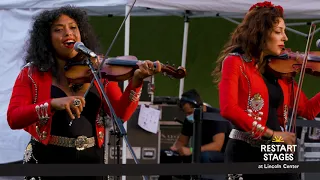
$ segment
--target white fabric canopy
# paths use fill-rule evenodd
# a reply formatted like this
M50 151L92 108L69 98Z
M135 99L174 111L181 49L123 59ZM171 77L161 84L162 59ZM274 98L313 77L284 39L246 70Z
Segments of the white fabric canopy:
M79 7L106 7L122 5L127 3L127 1L125 0L2 0L0 3L0 8L9 9L14 9L18 8L21 9L25 9L29 8L36 9L40 8L42 9L59 7L70 4L75 5Z
M28 31L30 25L31 15L37 13L37 11L27 12L25 10L13 9L9 9L7 10L0 10L0 52L1 56L0 77L1 86L0 87L0 163L2 163L14 161L21 160L25 146L30 137L25 131L21 130L11 130L7 123L6 115L8 103L10 99L10 96L12 91L12 87L23 63L22 59L23 55L23 45L26 39L26 35Z
M11 93L13 84L21 68L23 61L24 45L28 35L28 31L30 27L32 16L45 9L49 9L69 4L84 8L90 15L105 15L124 16L126 11L126 4L131 5L134 0L45 0L0 0L0 52L1 56L0 77L1 86L0 87L0 163L4 163L17 161L22 159L24 149L30 137L27 133L22 130L11 130L7 123L6 116L7 108ZM187 9L189 12L188 17L215 16L217 15L232 18L236 17L241 19L251 5L260 1L252 0L137 0L132 15L137 16L149 16L172 15L184 16ZM320 1L316 0L274 0L274 4L283 6L286 18L296 19L305 18L320 18ZM182 64L185 63L186 49L186 45L188 24L186 21L185 28L182 60ZM127 22L126 35L126 47L129 47L129 27ZM130 51L126 48L125 54Z
M251 6L251 5L264 0L199 0L137 0L135 6L142 7L147 7L152 9L168 11L168 10L174 13L179 12L183 13L186 9L192 12L190 17L197 16L214 16L217 14L234 18L242 18ZM276 5L281 5L284 9L285 14L285 18L296 19L320 18L320 13L319 9L320 5L320 1L316 0L273 0L272 3ZM135 0L129 0L128 4L131 5Z

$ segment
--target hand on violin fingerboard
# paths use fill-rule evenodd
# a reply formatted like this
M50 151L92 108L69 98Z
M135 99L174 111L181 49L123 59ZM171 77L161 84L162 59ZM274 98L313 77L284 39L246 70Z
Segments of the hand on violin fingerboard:
M143 79L158 73L161 72L161 63L158 61L154 62L156 63L156 67L154 64L155 63L149 60L145 60L147 61L138 61L138 63L137 64L139 68L135 70L134 75L134 77L137 77L139 79Z
M133 86L136 87L137 87L142 84L143 80L144 79L148 77L158 73L161 72L161 63L158 61L155 62L156 65L153 64L155 63L149 60L145 60L147 61L138 61L137 66L138 64L138 69L135 70L132 80L133 82Z

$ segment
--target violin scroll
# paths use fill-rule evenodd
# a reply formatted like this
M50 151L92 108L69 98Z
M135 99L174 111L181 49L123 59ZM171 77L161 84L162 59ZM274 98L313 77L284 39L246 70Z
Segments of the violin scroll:
M186 69L180 66L177 68L174 67L174 65L162 64L161 67L161 71L164 76L167 76L172 79L174 78L177 79L181 79L185 77L186 75Z

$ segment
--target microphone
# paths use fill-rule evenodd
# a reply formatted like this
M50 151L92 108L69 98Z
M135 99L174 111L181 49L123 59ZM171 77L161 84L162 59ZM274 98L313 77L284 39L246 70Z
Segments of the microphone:
M89 49L81 42L77 42L74 44L74 48L77 52L81 52L90 57L92 57L96 58L97 56L93 51Z
M320 48L320 40L319 38L316 42L316 47L319 48Z

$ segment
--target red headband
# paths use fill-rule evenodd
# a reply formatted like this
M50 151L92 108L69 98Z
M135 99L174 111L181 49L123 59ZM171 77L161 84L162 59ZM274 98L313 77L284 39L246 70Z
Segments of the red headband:
M280 10L283 15L283 11L284 11L282 7L280 5L276 6L270 2L268 1L263 1L265 2L260 2L255 4L250 7L249 11L251 11L253 9L258 8L256 9L261 8L276 8Z

